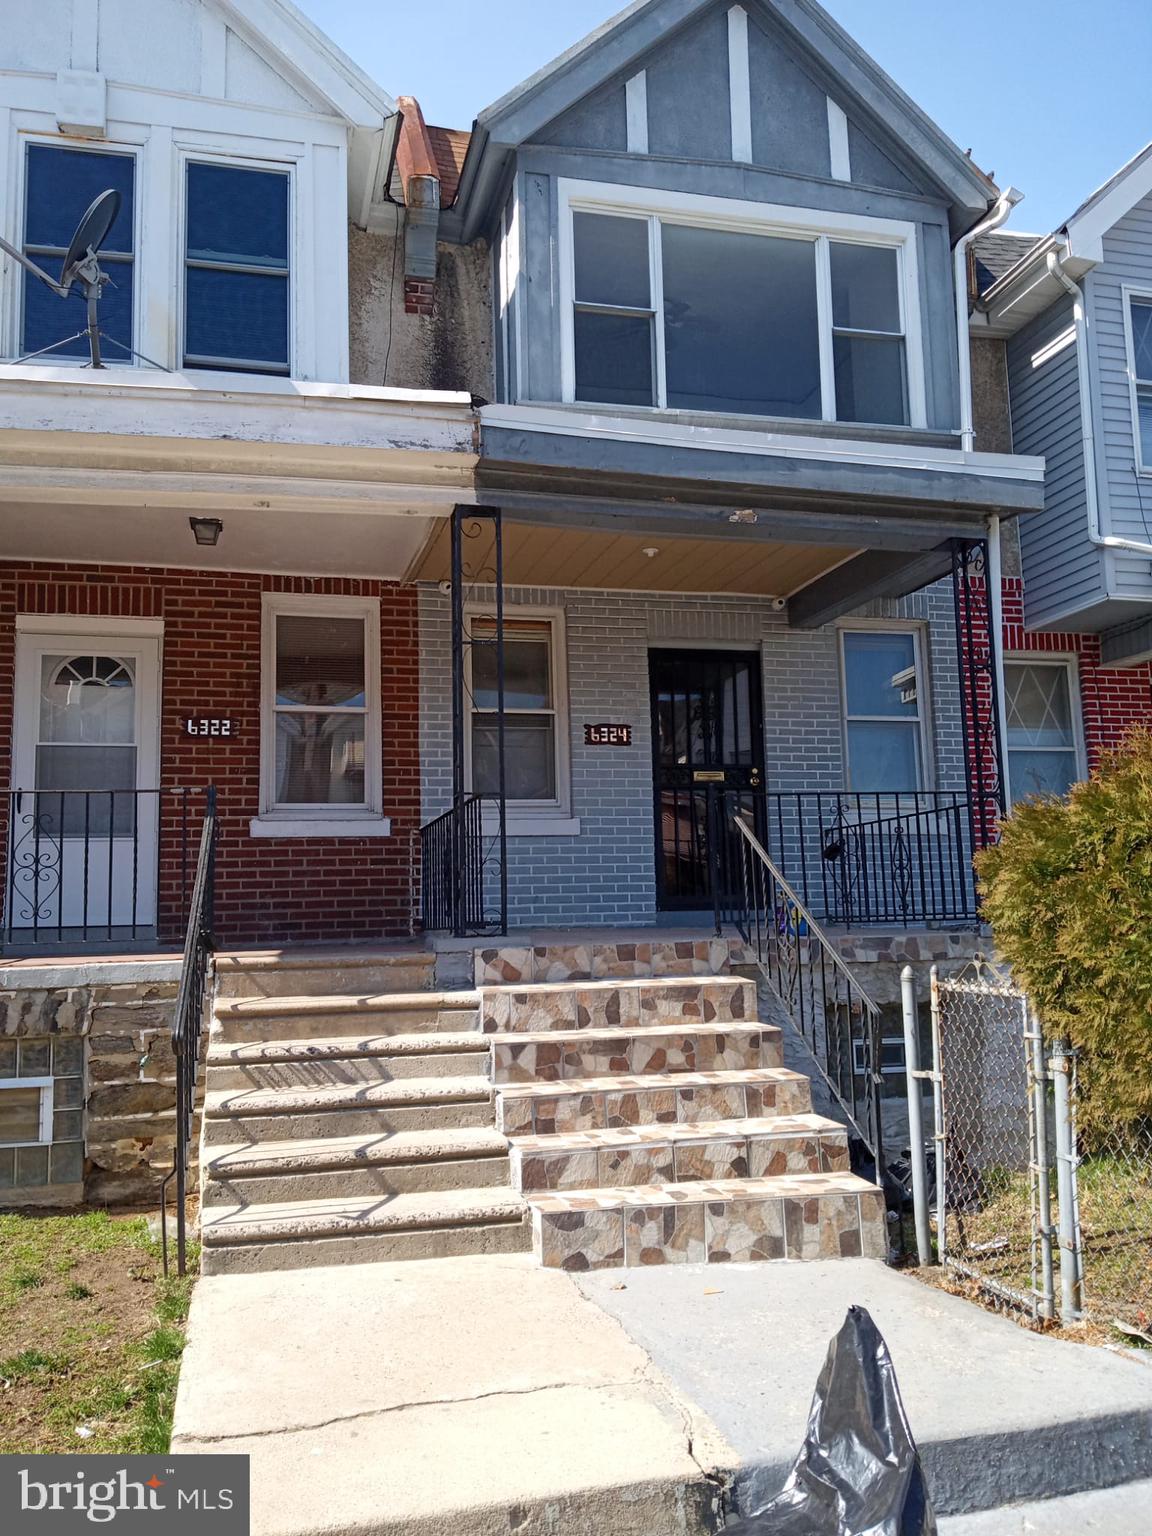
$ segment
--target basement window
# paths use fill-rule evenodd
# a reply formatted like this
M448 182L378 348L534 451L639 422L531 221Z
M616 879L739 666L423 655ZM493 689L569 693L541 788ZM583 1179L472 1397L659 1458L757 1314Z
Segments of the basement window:
M186 166L186 229L184 319L184 363L185 367L284 375L290 373L290 174L286 171L193 161Z

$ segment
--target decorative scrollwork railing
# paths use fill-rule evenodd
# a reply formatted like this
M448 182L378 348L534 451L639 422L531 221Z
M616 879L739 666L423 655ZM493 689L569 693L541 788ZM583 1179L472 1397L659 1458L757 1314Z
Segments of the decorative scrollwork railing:
M423 928L429 932L448 932L460 937L501 935L505 930L507 906L507 852L505 826L498 797L468 796L460 804L421 827L421 900Z

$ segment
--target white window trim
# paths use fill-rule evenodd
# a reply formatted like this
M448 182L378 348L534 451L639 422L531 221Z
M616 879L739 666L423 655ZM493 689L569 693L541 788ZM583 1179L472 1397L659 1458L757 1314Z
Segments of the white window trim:
M1080 658L1074 653L1053 653L1005 652L1002 665L1026 665L1032 667L1058 667L1064 669L1068 678L1069 704L1078 781L1088 777L1087 750L1080 685ZM1007 803L1010 807L1014 804L1011 782L1011 758L1013 750L1025 750L1008 747L1004 770L1006 780L1005 793ZM1070 749L1063 748L1031 748L1026 750L1065 752Z
M576 399L574 324L575 283L573 216L578 211L639 217L650 225L651 303L655 315L656 399L665 402L663 311L658 235L651 232L662 220L713 229L804 239L816 243L818 319L820 334L823 421L837 423L833 363L831 299L828 239L895 248L899 259L899 292L904 342L910 429L926 429L927 415L917 233L913 223L823 210L806 209L637 187L562 179L558 183L559 215L558 245L561 318L561 399L566 404L596 405ZM657 415L668 410L666 404L637 408ZM868 423L842 423L847 427Z
M196 373L236 371L268 378L290 379L297 376L297 290L299 285L298 262L300 249L298 200L299 162L296 156L256 157L216 152L209 149L180 146L177 152L177 206L175 338L174 365L178 372L187 368ZM192 163L260 171L286 175L289 183L288 198L288 322L287 371L241 368L236 363L222 362L215 369L199 364L185 365L187 278L187 203L188 169Z
M876 797L881 810L896 806L896 796L936 792L935 767L932 753L933 715L928 672L925 627L921 622L879 619L852 619L837 624L837 643L845 793ZM848 727L849 719L844 635L854 632L910 634L913 638L919 710L917 715L921 785L918 791L856 791L851 784L851 765ZM885 719L908 721L909 717L881 717L851 716L853 720L874 718L882 723Z
M1152 464L1144 461L1142 450L1142 438L1139 415L1139 389L1142 382L1152 395L1152 380L1138 381L1136 370L1134 337L1132 323L1132 301L1143 301L1152 306L1152 289L1133 285L1122 285L1122 301L1126 370L1128 380L1133 437L1134 458L1137 473L1143 476L1152 476Z
M0 1142L0 1147L38 1146L51 1144L53 1139L54 1078L42 1076L6 1078L0 1080L0 1093L6 1090L34 1088L40 1090L39 1137L34 1141L11 1142L7 1141Z
M252 837L342 837L389 836L391 823L382 810L382 726L379 601L374 598L264 593L262 604L261 683L261 812L248 826ZM275 800L275 755L276 733L275 686L275 621L280 615L317 616L325 615L361 619L365 622L365 686L368 709L365 715L365 805L361 807L324 804L278 806Z
M571 776L567 646L565 613L562 608L534 607L505 604L504 621L523 620L550 624L551 630L550 650L555 737L557 797L551 801L507 799L506 804L506 828L508 836L575 836L580 834L580 819L571 813ZM465 724L466 728L465 785L467 792L472 793L472 707L471 646L467 650ZM470 633L474 618L495 618L493 605L478 603L465 606L465 623Z

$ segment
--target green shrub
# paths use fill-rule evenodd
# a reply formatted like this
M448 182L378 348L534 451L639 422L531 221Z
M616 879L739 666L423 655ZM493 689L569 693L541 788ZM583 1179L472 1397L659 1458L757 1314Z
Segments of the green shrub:
M1084 1123L1124 1122L1152 1115L1152 733L1141 729L1105 758L1090 780L1074 786L1067 796L1024 802L1005 822L1001 842L977 857L986 914L998 949L1035 1002L1050 1037L1067 1036L1080 1048Z

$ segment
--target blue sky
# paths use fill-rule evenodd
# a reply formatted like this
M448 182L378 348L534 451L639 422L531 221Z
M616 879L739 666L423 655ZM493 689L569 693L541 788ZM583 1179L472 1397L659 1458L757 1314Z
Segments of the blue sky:
M1027 194L1011 227L1047 233L1152 137L1148 69L1152 54L1152 0L1009 0L824 0L827 9L930 115L1004 185L1012 181ZM430 122L467 127L479 110L621 9L620 0L297 0L299 6L390 93L417 95Z

